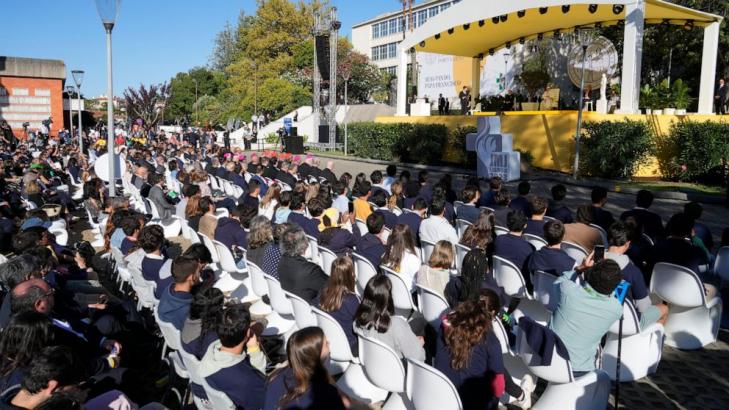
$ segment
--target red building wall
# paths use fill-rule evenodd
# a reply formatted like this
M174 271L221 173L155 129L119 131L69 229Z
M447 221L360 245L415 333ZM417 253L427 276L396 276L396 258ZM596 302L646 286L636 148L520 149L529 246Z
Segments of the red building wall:
M58 79L48 79L20 77L0 76L0 119L5 119L11 126L16 136L22 137L23 133L22 122L30 122L29 130L41 128L41 121L51 116L53 123L51 127L51 135L56 135L64 123L63 113L62 80Z

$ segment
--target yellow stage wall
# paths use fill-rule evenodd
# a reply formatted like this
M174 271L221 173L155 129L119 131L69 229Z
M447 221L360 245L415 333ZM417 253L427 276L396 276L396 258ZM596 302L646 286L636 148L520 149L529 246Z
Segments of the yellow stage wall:
M530 153L533 158L532 165L538 168L570 172L574 153L574 139L578 111L526 111L505 113L501 115L503 133L513 133L513 149ZM699 115L676 116L672 115L648 115L600 114L593 112L585 112L582 121L621 121L625 119L647 122L658 138L664 137L668 132L672 123L686 121L703 122L708 121L729 122L729 116ZM429 117L378 117L375 122L384 123L420 123L443 124L452 129L462 126L476 126L476 116L431 116ZM650 157L646 164L639 167L635 177L640 178L661 178L658 158ZM497 113L479 113L475 115L493 115Z

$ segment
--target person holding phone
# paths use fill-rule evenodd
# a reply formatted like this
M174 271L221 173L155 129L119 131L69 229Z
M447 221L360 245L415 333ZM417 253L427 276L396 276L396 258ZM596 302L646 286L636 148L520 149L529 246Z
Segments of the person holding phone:
M619 264L609 259L603 259L598 262L594 262L594 253L592 251L574 271L565 272L555 282L560 291L560 298L549 326L561 339L568 350L574 376L577 377L595 369L595 356L599 343L612 324L619 319L623 311L622 304L612 295L623 277ZM583 275L584 285L580 285L573 280L577 275Z

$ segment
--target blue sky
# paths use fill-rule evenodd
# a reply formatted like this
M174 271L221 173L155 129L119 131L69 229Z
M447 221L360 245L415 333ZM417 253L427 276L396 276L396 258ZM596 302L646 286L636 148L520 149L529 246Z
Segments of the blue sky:
M207 63L216 33L222 29L227 20L234 24L240 9L251 15L255 9L256 0L123 0L113 39L114 65L114 93L118 95L129 86L166 81L177 73ZM60 59L65 62L70 76L70 69L83 69L86 73L82 89L84 96L91 97L106 93L105 35L93 0L2 0L2 35L0 39L0 55L7 56ZM399 0L332 0L331 4L337 6L342 24L341 34L350 37L351 25L384 12L400 9Z

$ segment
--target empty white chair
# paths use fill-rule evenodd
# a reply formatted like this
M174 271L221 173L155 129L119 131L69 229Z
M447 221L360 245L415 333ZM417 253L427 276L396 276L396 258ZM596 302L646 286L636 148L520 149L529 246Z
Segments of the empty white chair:
M322 246L318 246L318 253L320 257L320 265L325 274L331 277L331 272L332 264L337 257L337 255L332 251Z
M378 340L360 335L358 336L359 350L359 359L364 367L364 372L370 382L379 388L392 393L387 400L382 408L385 410L408 409L412 408L405 393L405 370L402 362L400 358L393 349Z
M407 319L417 309L414 304L410 291L410 286L405 281L405 279L396 272L389 268L381 264L380 269L386 274L390 280L392 285L392 298L396 314L402 316Z
M311 308L316 319L316 323L323 331L329 343L330 353L326 365L331 374L343 374L337 381L337 386L350 396L369 404L382 401L387 397L388 392L373 385L365 376L363 367L358 358L354 357L348 340L340 324L326 312L316 308Z
M559 355L555 346L553 350L551 363L548 367L539 365L541 358L531 349L524 334L519 332L517 341L521 358L532 373L548 382L547 387L538 400L531 408L535 410L604 410L607 406L610 387L610 377L604 370L598 369L590 372L576 379L573 376L570 362Z
M460 410L463 408L458 391L450 380L438 370L425 363L411 359L407 359L407 373L406 386L407 396L414 407L419 410Z
M586 249L579 245L568 241L562 241L561 246L562 250L566 253L573 259L575 260L575 267L582 263L585 258L587 257L588 253Z
M693 271L685 267L673 264L660 262L654 266L650 284L650 291L668 303L669 311L667 320L664 325L665 333L665 343L670 346L686 350L697 349L716 341L722 314L722 299L718 295L707 301L705 296L703 283Z
M471 248L461 244L455 244L455 261L457 272L458 270L459 274L462 268L462 263L465 256L471 249Z
M52 226L49 228L49 232L55 236L55 240L58 245L65 246L68 244L68 240L69 236L67 230L65 229L60 229Z
M425 319L432 325L434 329L440 329L442 315L450 310L448 303L443 296L428 288L427 287L416 284L418 295L419 307Z
M459 238L463 236L468 227L472 226L472 223L466 220L460 219L456 219L456 230Z
M381 234L381 238L383 243L387 243L387 241L392 232L393 231L389 228L385 226L383 226ZM366 232L364 233L362 233L362 235L366 234Z
M149 205L153 218L150 224L157 224L163 227L164 233L166 238L174 237L179 236L182 228L181 225L181 221L174 216L167 219L161 219L161 215L158 210L154 202L150 200L145 201Z
M370 279L378 274L377 270L373 264L366 258L356 253L353 253L352 256L355 268L356 278L356 289L358 294L362 295L365 287L367 283Z
M435 243L425 240L421 239L421 259L422 263L427 264L434 249L435 245Z
M310 235L306 235L309 245L307 252L307 259L309 259L316 263L319 259L318 248L319 248L318 241L316 238Z
M629 300L625 300L623 307L623 318L620 382L637 380L656 372L660 360L663 346L664 332L663 326L658 323L654 323L641 331L640 322L635 307ZM613 324L608 333L606 341L602 351L602 363L601 368L606 371L612 380L616 381L616 368L620 319Z
M548 245L546 240L544 238L531 234L524 233L523 236L525 240L534 246L537 251L544 247Z
M533 276L533 287L534 298L543 304L548 311L553 312L556 308L559 301L558 299L559 295L559 289L553 284L557 280L557 276L551 274L543 271L536 271Z
M312 311L312 307L309 303L298 296L284 290L284 294L291 304L295 321L298 328L302 329L306 327L317 326L317 320Z
M183 236L187 238L186 239L190 240L191 244L196 244L201 242L200 238L196 231L193 230L187 223L183 223L182 226L182 230Z

